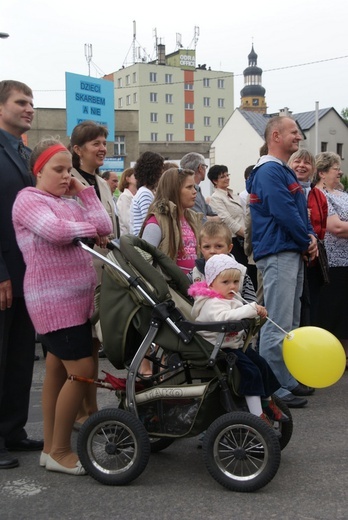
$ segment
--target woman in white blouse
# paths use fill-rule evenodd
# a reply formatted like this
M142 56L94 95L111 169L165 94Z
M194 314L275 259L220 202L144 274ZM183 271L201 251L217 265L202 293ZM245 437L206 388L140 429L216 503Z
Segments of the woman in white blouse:
M230 176L227 167L223 165L213 165L208 172L208 177L214 186L214 191L210 200L210 205L220 218L229 228L231 232L233 247L233 254L238 262L247 265L247 259L245 254L243 245L245 224L244 219L244 213L241 201L238 195L234 195L232 189L229 188L229 180Z
M136 180L134 174L134 168L128 168L122 173L118 188L121 193L117 200L117 211L119 220L120 230L120 235L130 233L130 210L132 199L137 191Z

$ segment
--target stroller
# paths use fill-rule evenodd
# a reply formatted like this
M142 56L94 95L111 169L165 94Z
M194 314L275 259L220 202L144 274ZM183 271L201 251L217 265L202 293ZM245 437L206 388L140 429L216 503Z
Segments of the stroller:
M238 395L238 372L235 366L236 355L225 353L219 348L227 332L248 331L246 346L259 325L252 320L200 323L190 321L191 302L186 293L190 282L170 258L143 240L132 235L124 235L107 257L103 257L78 240L79 246L102 259L104 264L99 303L99 314L104 350L111 364L117 369L126 371L126 378L122 380L108 375L100 386L114 387L119 401L118 407L103 409L90 416L79 432L77 447L79 458L86 471L99 482L108 485L125 485L137 478L146 467L151 452L158 452L168 447L179 438L196 436L204 432L202 451L205 464L212 477L229 490L247 492L258 490L271 481L277 472L281 458L281 451L288 443L292 434L292 418L288 407L274 396L277 405L290 420L276 425L282 433L280 439L269 425L258 417L248 412L244 398ZM212 345L199 335L200 329L219 332L216 344ZM145 377L138 372L145 357L152 363L152 375Z

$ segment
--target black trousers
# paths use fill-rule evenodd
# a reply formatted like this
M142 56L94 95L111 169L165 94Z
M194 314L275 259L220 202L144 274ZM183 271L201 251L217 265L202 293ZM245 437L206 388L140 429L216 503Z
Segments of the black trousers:
M27 438L25 427L27 421L35 351L35 332L26 308L24 298L14 298L11 308L0 312L0 449L6 447L6 441L13 443Z

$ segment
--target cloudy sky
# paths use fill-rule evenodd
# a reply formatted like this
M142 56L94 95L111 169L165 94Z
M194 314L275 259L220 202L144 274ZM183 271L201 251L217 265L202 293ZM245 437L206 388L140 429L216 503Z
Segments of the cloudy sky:
M193 48L196 27L196 62L215 69L235 73L235 107L240 105L240 91L243 86L243 71L248 64L247 59L253 41L258 57L258 64L263 70L262 84L266 89L266 99L269 114L286 106L294 113L314 110L317 100L321 109L332 106L339 112L348 105L348 55L347 32L348 4L343 0L320 2L316 0L293 0L285 3L278 0L249 1L236 3L220 0L202 3L179 0L169 3L157 0L124 2L112 0L97 3L79 0L61 0L55 3L44 0L10 0L2 9L0 32L10 33L10 38L0 40L0 79L17 79L26 83L33 89L36 107L65 107L65 71L88 75L88 67L85 55L85 44L92 44L93 55L90 70L91 76L100 77L104 74L113 72L132 61L133 21L136 21L136 46L141 48L144 55L154 58L155 33L159 42L165 44L167 54L176 50L176 34L180 34L183 47Z

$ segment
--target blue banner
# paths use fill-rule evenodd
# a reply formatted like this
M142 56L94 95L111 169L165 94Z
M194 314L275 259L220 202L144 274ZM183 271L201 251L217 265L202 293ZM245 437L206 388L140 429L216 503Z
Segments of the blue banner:
M114 142L115 126L114 97L114 83L110 81L75 74L66 72L66 103L67 125L67 135L70 136L74 127L78 124L86 120L91 120L108 128L109 134L107 140Z

